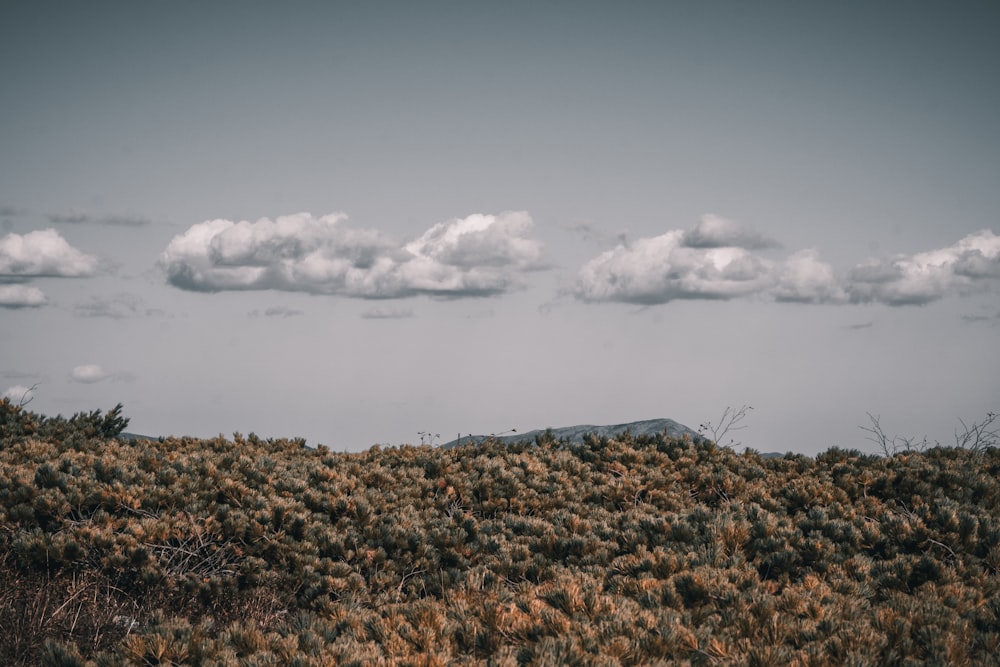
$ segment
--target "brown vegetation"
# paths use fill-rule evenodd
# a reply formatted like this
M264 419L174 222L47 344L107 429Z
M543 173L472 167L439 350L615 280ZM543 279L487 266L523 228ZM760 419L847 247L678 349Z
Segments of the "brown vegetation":
M991 664L1000 652L1000 455L996 449L936 448L881 457L834 449L813 458L791 455L771 460L701 442L661 437L594 439L577 446L545 439L512 446L490 444L446 450L414 445L345 455L306 447L301 440L263 440L254 436L210 439L127 440L116 437L127 422L118 410L49 420L3 400L0 404L0 664L103 665L179 664L266 665L622 664L762 665Z

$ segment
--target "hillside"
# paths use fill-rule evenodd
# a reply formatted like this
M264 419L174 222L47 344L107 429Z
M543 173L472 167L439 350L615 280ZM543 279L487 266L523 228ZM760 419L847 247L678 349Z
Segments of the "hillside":
M478 444L491 440L506 444L510 444L524 441L533 442L538 438L544 437L573 444L581 444L589 434L599 438L610 438L620 436L627 431L634 437L663 434L676 438L687 436L696 439L700 437L697 432L671 419L661 418L613 425L580 425L565 427L532 430L524 433L515 433L504 435L470 435L458 438L442 445L445 449L465 444Z
M791 455L772 459L660 434L560 443L550 438L519 444L490 443L446 449L415 445L341 455L294 440L168 438L152 441L116 438L128 424L118 410L51 419L3 403L0 412L0 665L102 665L205 664L240 665L571 665L761 665L994 664L1000 641L1000 452L945 448L881 457L834 449L813 458Z

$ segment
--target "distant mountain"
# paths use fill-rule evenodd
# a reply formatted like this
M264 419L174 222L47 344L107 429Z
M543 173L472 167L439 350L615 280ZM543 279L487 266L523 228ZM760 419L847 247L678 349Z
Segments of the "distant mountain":
M599 437L612 437L620 435L627 430L634 436L659 434L664 432L671 437L681 437L687 435L694 439L702 437L699 433L671 419L662 418L612 425L579 425L566 427L534 430L523 433L514 433L500 436L478 435L463 436L442 445L446 449L473 442L478 444L492 438L499 442L508 444L523 441L533 442L535 437L544 434L547 430L551 430L552 435L557 441L566 440L572 443L582 443L587 434L593 434Z

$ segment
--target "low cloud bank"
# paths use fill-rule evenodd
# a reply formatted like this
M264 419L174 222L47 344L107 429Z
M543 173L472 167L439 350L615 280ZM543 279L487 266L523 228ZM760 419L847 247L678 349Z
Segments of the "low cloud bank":
M544 268L541 242L532 237L533 220L525 211L496 214L475 214L435 224L413 240L400 242L375 229L351 227L342 212L318 217L304 213L253 222L218 219L195 224L171 241L158 261L171 286L190 291L273 290L335 295L368 300L409 298L420 295L442 298L482 297L506 293L521 286L524 273ZM669 230L658 236L625 241L589 260L578 271L570 293L582 302L617 302L652 306L682 299L715 299L755 298L786 303L819 304L877 303L892 306L927 304L951 294L966 294L995 287L1000 278L1000 238L989 229L974 233L949 246L916 254L869 260L840 275L812 249L801 249L779 259L773 254L782 244L757 230L721 216L705 215L693 228ZM387 316L376 308L364 316L374 319Z
M533 222L526 212L509 212L496 215L476 214L435 224L415 240L400 244L378 230L349 227L346 214L336 213L316 218L308 212L253 222L218 219L196 224L171 241L159 260L170 284L180 289L203 292L268 289L335 295L365 299L405 298L420 295L451 298L487 296L504 293L518 286L517 273L541 268L541 243L529 237Z
M975 291L1000 278L1000 238L990 230L983 230L967 236L951 246L912 255L899 255L890 259L870 261L856 267L848 274L847 287L851 301L859 303L878 302L894 306L926 304L939 299L952 292L967 293Z
M714 216L706 216L691 230L671 230L662 235L621 244L584 264L578 273L572 294L583 302L618 302L647 305L661 304L680 299L726 299L755 296L782 302L822 304L877 303L893 306L928 304L951 293L966 293L989 288L1000 276L1000 237L988 229L969 235L951 246L909 256L901 255L886 260L871 260L852 269L844 278L838 278L830 265L822 261L816 251L808 248L776 261L761 256L753 251L778 247L778 243L740 224Z

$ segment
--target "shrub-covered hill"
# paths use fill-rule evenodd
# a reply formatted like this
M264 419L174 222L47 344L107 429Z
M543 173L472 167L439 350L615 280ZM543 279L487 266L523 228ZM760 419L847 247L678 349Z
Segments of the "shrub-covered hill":
M47 419L0 401L0 663L78 665L222 664L226 665L625 664L760 665L995 664L1000 651L1000 452L943 448L882 458L833 449L814 459L792 455L776 459L665 437L590 439L580 446L550 441L442 449L410 446L343 455L305 447L303 442L247 437L145 441L116 439L127 421L116 411Z

